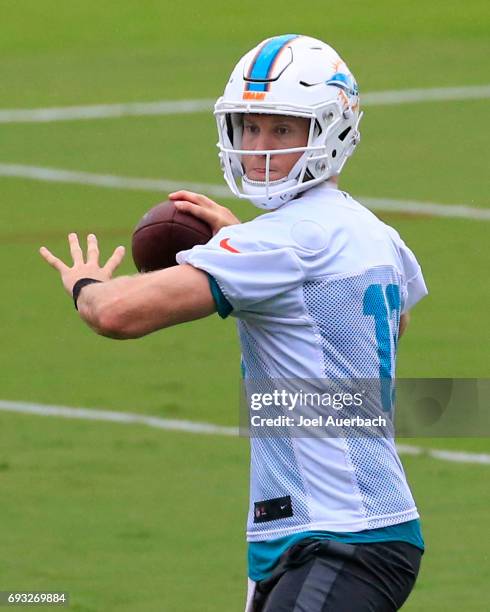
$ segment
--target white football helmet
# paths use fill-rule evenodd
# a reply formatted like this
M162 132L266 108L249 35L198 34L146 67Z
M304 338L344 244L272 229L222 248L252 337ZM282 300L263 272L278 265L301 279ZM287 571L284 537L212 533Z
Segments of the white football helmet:
M333 48L314 38L298 35L282 35L265 40L245 55L238 63L232 73L223 95L216 101L214 113L217 121L219 137L219 156L225 179L233 193L240 198L246 198L260 208L273 210L295 197L298 193L339 174L360 140L358 126L362 115L359 111L359 96L356 81L346 65ZM307 146L295 148L257 151L242 150L243 113L262 113L303 117L311 119ZM286 178L269 181L270 155L293 153L303 153ZM258 155L266 156L265 181L250 180L246 175L241 161L243 155Z

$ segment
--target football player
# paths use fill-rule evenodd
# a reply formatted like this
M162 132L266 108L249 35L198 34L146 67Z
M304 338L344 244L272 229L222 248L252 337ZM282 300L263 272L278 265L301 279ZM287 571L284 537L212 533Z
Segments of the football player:
M219 138L219 153L224 176L233 194L268 212L242 225L232 212L202 195L182 190L170 195L179 208L210 223L215 234L208 243L177 254L178 266L153 273L109 280L124 255L119 247L104 267L99 265L96 237L89 235L86 261L75 234L69 236L74 265L70 268L43 247L40 253L60 272L66 290L73 295L81 317L97 332L114 338L134 338L165 327L218 312L221 317L236 317L242 351L242 369L246 388L261 380L394 380L397 343L407 324L409 311L427 292L422 271L413 253L396 232L336 185L338 176L359 143L359 91L352 73L334 49L319 40L299 35L280 35L264 41L240 59L215 107ZM358 612L399 610L414 586L424 548L418 513L391 435L358 436L342 430L342 436L296 436L289 434L251 437L250 501L247 530L249 567L248 612Z

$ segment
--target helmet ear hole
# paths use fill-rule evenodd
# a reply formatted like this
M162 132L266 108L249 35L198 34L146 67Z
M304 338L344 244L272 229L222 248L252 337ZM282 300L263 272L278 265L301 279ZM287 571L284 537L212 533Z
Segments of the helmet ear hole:
M335 149L334 149L331 154L333 159L334 158L335 158L337 154L337 150Z

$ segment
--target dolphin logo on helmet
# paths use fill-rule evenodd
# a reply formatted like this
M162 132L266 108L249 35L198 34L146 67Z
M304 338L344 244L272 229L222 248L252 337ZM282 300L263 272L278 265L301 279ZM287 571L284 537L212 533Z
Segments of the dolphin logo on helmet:
M225 179L234 195L248 199L257 207L269 210L277 208L306 190L339 174L360 141L358 126L362 115L359 111L359 96L357 84L349 69L334 49L322 41L307 36L288 34L267 39L243 56L233 70L223 95L216 102L214 112L217 122L219 156ZM304 117L310 120L308 141L304 147L253 152L265 156L267 168L272 156L300 151L301 155L286 177L271 181L267 173L264 182L247 179L242 162L242 157L253 153L242 148L243 115L247 113L263 113Z

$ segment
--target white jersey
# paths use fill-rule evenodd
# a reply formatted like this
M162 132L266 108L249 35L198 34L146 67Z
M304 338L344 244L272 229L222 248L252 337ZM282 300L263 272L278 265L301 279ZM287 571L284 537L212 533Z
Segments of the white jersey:
M378 219L374 214L329 182L307 191L277 210L240 225L223 228L206 244L178 254L178 263L188 263L209 273L216 281L237 319L246 379L379 378L381 365L376 316L369 310L382 303L389 327L384 367L394 370L400 314L407 311L427 293L421 270L413 254L395 230ZM419 516L392 438L326 437L282 437L251 438L251 479L247 537L250 542L272 539L305 531L321 530L351 532L379 528L412 520ZM257 505L273 503L287 499L288 513L269 520L257 520Z

